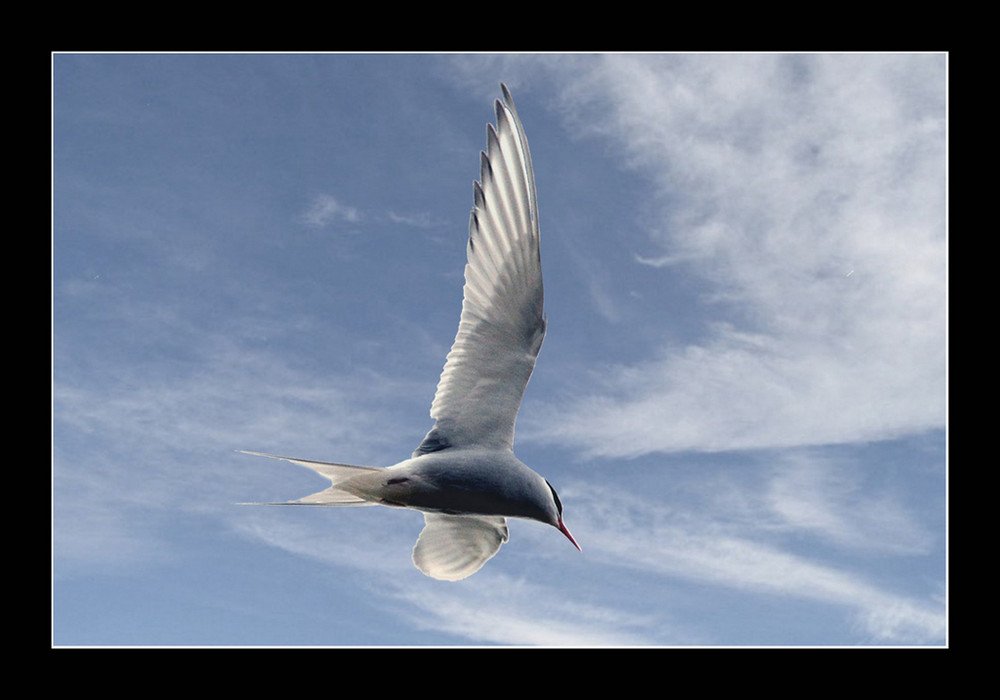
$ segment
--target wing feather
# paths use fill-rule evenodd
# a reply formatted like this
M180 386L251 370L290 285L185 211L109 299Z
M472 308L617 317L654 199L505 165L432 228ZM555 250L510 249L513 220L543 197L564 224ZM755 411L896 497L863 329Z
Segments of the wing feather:
M414 456L454 446L475 445L512 448L516 416L544 337L545 327L536 194L529 150L524 131L507 87L502 85L503 100L496 100L497 127L487 126L487 148L480 157L480 178L474 185L474 205L470 218L463 304L458 332L445 364L431 408L435 425L415 452Z
M452 581L464 579L477 571L497 553L502 544L508 540L508 530L505 518L494 516L479 516L451 515L427 512L425 516L425 525L413 549L413 560L418 569L432 578Z

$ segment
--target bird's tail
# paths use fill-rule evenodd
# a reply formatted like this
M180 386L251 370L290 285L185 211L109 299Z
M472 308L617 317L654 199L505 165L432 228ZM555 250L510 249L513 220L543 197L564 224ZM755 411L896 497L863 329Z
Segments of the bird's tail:
M285 457L263 453L239 450L243 453L283 460L309 468L332 481L332 486L324 490L294 501L262 503L249 503L243 505L302 505L347 506L376 505L376 501L369 500L340 487L345 482L361 474L380 471L381 468L314 461Z

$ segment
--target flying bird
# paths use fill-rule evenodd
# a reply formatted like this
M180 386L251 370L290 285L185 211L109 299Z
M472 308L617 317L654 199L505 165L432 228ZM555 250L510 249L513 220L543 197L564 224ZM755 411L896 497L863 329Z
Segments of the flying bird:
M562 503L551 484L513 455L513 441L516 416L545 335L537 198L527 139L508 88L501 83L502 99L495 100L496 126L487 124L487 149L480 154L480 179L474 183L474 205L470 216L463 304L458 331L444 366L429 413L436 422L409 458L389 467L368 467L291 458L255 452L246 453L280 459L310 468L331 481L331 487L296 501L266 505L362 506L382 505L421 510L426 521L413 550L413 562L422 573L439 580L462 580L479 570L509 538L507 518L533 519L556 527L580 550L563 520Z

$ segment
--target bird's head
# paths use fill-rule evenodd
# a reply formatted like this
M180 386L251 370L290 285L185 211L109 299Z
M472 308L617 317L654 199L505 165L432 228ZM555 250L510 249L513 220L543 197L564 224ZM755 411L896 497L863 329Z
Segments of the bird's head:
M571 542L578 550L582 550L564 523L562 515L563 508L560 500L555 490L547 480L544 480L550 493L551 499L550 507L546 509L549 523L561 531Z

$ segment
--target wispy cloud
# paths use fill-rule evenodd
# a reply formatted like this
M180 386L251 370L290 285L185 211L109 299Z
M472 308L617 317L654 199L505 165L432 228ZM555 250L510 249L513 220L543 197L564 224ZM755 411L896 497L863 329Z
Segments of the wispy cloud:
M660 629L652 617L607 606L574 601L547 586L537 585L505 575L496 575L481 578L460 589L436 587L415 587L398 590L397 597L406 604L400 612L417 627L447 633L476 643L530 646L629 646L658 644L669 631Z
M439 224L429 212L412 212L400 213L392 210L382 213L365 212L358 208L344 203L338 198L330 194L320 194L315 197L301 217L302 222L311 227L322 228L343 222L353 224L386 222L396 225L425 229L436 228Z
M301 218L306 224L316 227L324 227L340 221L354 223L361 221L362 216L359 210L352 206L346 205L330 194L322 194L315 197Z
M427 212L409 213L401 214L393 211L389 211L387 218L390 222L418 228L434 228L440 224Z
M611 56L592 61L559 95L575 128L616 141L630 164L647 174L657 191L650 204L670 203L642 220L660 222L649 230L650 247L636 263L658 266L666 276L682 265L705 280L704 301L719 319L695 345L665 348L656 356L593 379L590 392L556 408L545 430L550 437L600 455L630 455L682 449L725 449L871 440L944 425L945 304L947 255L944 228L944 70L941 56L838 56L658 57Z
M761 504L780 520L781 529L814 536L847 550L894 556L925 554L938 543L922 521L903 504L898 494L888 487L878 485L875 478L845 460L836 460L823 455L792 451L780 456L771 470L767 490L761 497Z
M133 563L171 555L170 545L155 546L158 519L178 513L208 513L224 519L233 516L232 506L240 501L293 499L320 485L306 471L236 453L240 449L287 453L308 458L336 458L361 463L390 464L398 454L401 436L418 440L425 422L422 402L409 404L420 392L407 382L360 368L319 378L288 355L241 337L236 324L201 333L198 347L186 358L164 357L141 365L119 366L113 379L98 373L63 378L53 388L53 420L60 447L53 459L56 547L61 563L105 568L116 561ZM60 366L70 362L61 343L57 349ZM138 321L130 327L141 336L145 323Z
M767 493L750 505L752 512L734 522L732 513L726 513L722 502L699 503L699 510L657 504L635 494L606 487L596 490L590 486L568 491L579 518L580 509L587 514L577 526L579 539L587 543L587 553L606 564L664 577L664 581L683 580L752 594L808 601L844 609L858 625L858 634L872 643L938 643L944 638L946 623L943 601L936 598L923 600L884 589L846 567L794 552L786 545L790 539L814 535L817 528L837 532L843 528L842 522L783 522L777 532L775 514L779 521L788 513L768 511ZM868 534L874 539L881 539L873 518ZM850 544L866 550L870 546L853 539ZM831 512L836 498L822 509Z

